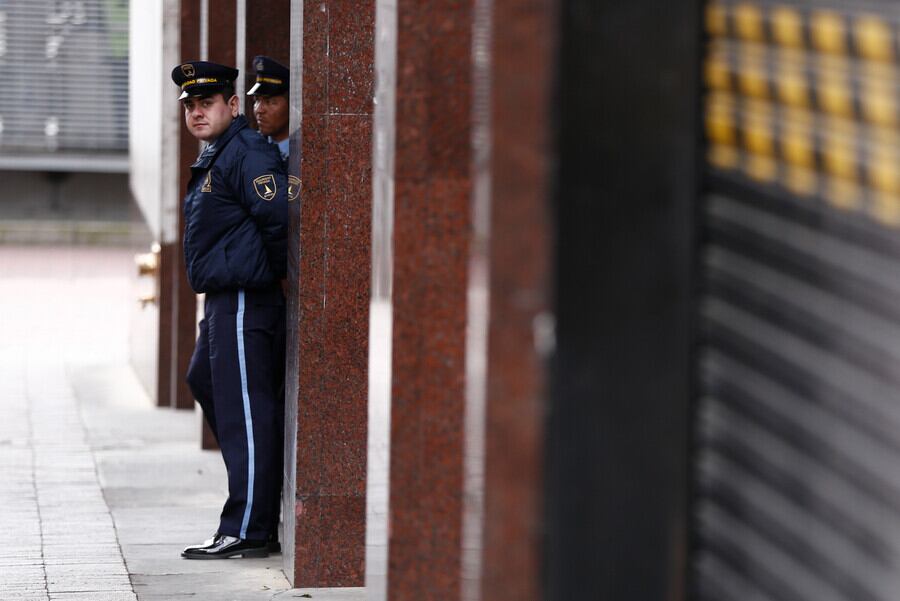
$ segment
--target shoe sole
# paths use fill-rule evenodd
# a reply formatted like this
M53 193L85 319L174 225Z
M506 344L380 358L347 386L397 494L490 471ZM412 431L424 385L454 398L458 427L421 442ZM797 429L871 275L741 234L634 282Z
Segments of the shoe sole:
M260 549L242 550L228 553L214 555L210 554L188 554L182 553L181 556L186 559L208 560L227 559L234 557L240 556L243 558L266 558L270 555L268 549L264 548Z

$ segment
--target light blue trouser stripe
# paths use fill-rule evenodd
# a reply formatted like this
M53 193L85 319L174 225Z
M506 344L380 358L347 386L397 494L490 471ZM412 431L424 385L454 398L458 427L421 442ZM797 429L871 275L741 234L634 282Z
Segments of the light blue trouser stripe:
M247 500L239 537L246 540L246 532L252 509L255 472L255 450L252 419L247 379L247 374L243 330L243 325L245 306L245 290L238 290L238 304L236 328L237 334L237 344L245 422L247 435L248 457Z

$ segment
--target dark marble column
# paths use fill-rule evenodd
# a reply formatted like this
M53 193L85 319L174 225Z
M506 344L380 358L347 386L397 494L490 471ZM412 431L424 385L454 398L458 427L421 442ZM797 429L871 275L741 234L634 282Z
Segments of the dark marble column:
M554 0L542 0L524 3L519 0L493 0L493 23L490 48L490 224L488 240L490 306L486 366L484 508L481 599L493 601L536 601L542 598L541 587L542 479L547 377L545 359L552 346L551 289L551 224L549 206L551 155L551 99L555 33Z
M196 296L188 283L184 266L182 249L184 224L180 201L178 207L178 243L165 246L162 251L163 260L168 257L173 268L167 276L167 283L161 287L170 291L166 296L171 298L171 350L169 378L170 406L193 410L194 401L185 379L196 336ZM181 0L181 29L180 38L182 60L199 58L200 40L200 4L198 0ZM184 194L191 175L189 166L195 161L198 151L198 142L181 123L179 127L179 196ZM173 85L171 91L171 102L177 102L177 90Z
M266 2L252 1L246 2L246 14L245 51L246 65L241 75L245 83L245 92L251 88L255 82L255 75L251 62L254 56L261 55L268 56L285 65L289 65L290 39L290 0L270 0ZM253 101L252 97L245 97L244 111L252 127L256 127L252 109Z
M297 375L287 382L289 428L289 452L295 453L291 475L295 493L292 515L286 517L288 553L293 553L293 585L311 587L361 586L364 582L368 359L368 317L371 269L371 152L375 3L344 0L295 1L292 22L302 22L302 99L298 95L299 47L292 43L292 130L296 129L302 109L302 126L292 139L290 170L294 176L302 175L300 202L292 204L290 275L292 290L289 306L288 373ZM302 159L296 163L298 141L302 147Z
M257 127L253 113L253 97L246 96L246 92L254 85L256 76L252 63L253 56L266 55L290 67L291 33L291 0L270 0L266 2L245 2L244 45L243 54L245 61L240 74L244 82L244 112L252 129ZM289 460L285 462L284 515L283 560L287 573L293 573L294 547L294 522L293 518L295 479L289 466L295 462L296 445L294 428L289 426L292 435L286 441L285 455ZM296 401L296 387L289 384L295 379L298 362L293 356L289 361L290 369L287 376L288 393ZM289 170L295 177L299 175L299 152L295 152L289 160ZM291 269L296 284L298 246L292 243ZM293 224L300 218L297 212L299 205L292 202L290 206L290 218ZM296 315L296 297L288 298L288 315ZM296 424L296 410L292 405L287 424ZM296 319L287 325L292 332L296 332Z
M178 241L160 244L159 269L159 303L157 389L156 394L158 407L173 407L173 364L174 326L174 309L176 302L174 285L179 263L177 256L178 246Z
M289 201L289 228L287 278L289 288L286 300L286 347L285 418L285 456L284 465L285 475L282 495L283 511L282 518L283 524L282 563L286 576L291 583L295 582L297 516L297 454L300 347L299 304L300 256L300 210L302 194L300 200ZM300 186L300 155L301 139L300 120L302 104L301 89L303 39L302 35L303 11L303 0L290 0L290 46L289 50L290 86L290 153L288 161L288 173L293 183Z
M640 0L608 2L569 0L560 12L560 53L555 69L558 167L551 196L557 244L554 262L556 330L546 460L546 600L597 599L684 600L684 579L688 565L689 429L691 410L695 305L693 273L701 166L699 109L702 4L696 1ZM623 40L635 40L630 52L621 52Z
M464 422L467 265L470 234L471 98L471 49L472 3L443 0L427 3L401 0L398 4L394 248L392 393L390 460L390 528L388 554L388 597L393 601L417 601L458 599L460 594Z
M227 65L234 65L236 53L236 0L209 0L207 15L207 42L208 60ZM182 341L183 349L182 355L184 362L179 384L190 403L193 407L193 398L184 378L195 343L196 305L190 315L185 314L184 318L192 323L191 337L184 336ZM204 419L202 422L201 445L204 450L218 448L218 443ZM192 140L193 156L188 158L184 164L187 171L186 178L190 177L189 165L195 160L198 150L198 142L182 128L182 136L187 135ZM196 46L191 48L193 54L186 54L184 45L182 48L184 60L200 58L199 37L198 33ZM185 280L186 292L196 298ZM181 189L183 193L186 189L187 179Z
M208 60L225 65L236 66L236 0L208 0Z

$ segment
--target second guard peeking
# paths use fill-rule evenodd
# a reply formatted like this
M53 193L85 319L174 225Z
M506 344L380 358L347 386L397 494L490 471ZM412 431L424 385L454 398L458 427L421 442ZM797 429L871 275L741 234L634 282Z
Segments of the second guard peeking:
M246 94L254 97L253 112L258 125L259 132L271 142L278 145L282 158L286 161L289 154L289 69L283 65L266 56L255 56L252 63L256 74L256 83Z

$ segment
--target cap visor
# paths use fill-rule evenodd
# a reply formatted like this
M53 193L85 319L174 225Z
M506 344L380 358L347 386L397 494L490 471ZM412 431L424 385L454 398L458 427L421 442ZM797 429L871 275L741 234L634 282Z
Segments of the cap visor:
M182 100L188 97L207 97L218 93L222 93L226 85L216 83L218 84L194 85L189 88L184 90L178 100Z
M257 82L250 90L247 94L257 96L274 96L283 95L288 93L288 88L285 86L279 86L263 82Z

